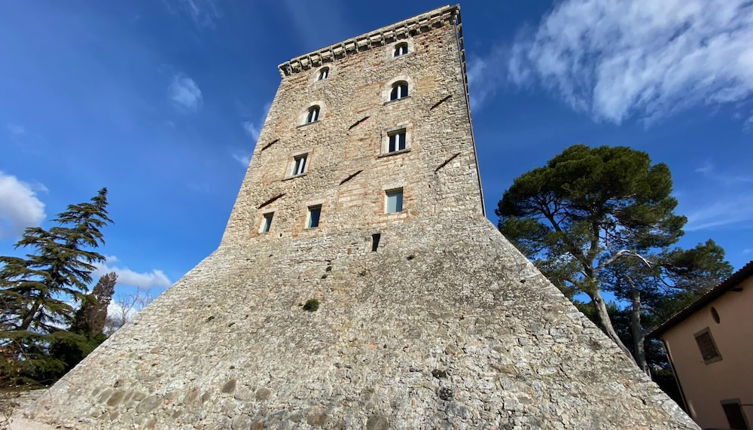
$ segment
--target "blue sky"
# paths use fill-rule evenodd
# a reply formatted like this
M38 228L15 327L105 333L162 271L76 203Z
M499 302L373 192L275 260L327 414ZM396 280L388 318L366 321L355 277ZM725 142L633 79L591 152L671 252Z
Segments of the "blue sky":
M339 1L237 1L183 0L111 2L2 1L0 11L0 254L14 254L12 245L25 225L44 225L67 204L88 199L103 185L110 189L112 225L105 230L107 244L100 250L110 257L103 270L117 270L121 277L120 295L137 285L158 294L217 247L265 113L280 80L276 65L292 57L443 5L434 1L364 3ZM740 0L646 0L602 2L569 0L558 2L468 2L461 5L470 75L474 124L487 209L491 220L498 200L515 177L541 164L571 144L630 145L671 166L680 212L690 219L682 245L687 246L712 238L723 246L736 269L753 258L753 7Z

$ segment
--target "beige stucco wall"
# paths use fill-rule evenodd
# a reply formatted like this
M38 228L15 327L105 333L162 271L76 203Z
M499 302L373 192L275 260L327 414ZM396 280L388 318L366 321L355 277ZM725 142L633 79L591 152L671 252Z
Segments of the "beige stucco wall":
M720 402L724 400L739 399L742 404L753 404L753 276L740 284L742 291L729 291L667 331L663 336L671 357L678 378L682 387L691 416L703 427L727 428L729 425ZM709 328L722 359L713 363L705 364L693 335L707 327ZM753 406L742 406L749 424L753 424ZM713 306L720 315L720 322L716 323L710 313Z

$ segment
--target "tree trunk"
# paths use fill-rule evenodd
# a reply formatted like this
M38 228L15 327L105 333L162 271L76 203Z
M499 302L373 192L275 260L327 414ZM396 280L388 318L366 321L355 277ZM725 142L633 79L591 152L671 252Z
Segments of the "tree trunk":
M21 324L18 328L18 330L28 330L31 324L34 320L34 318L39 311L42 303L42 298L37 298L34 302L31 308L28 312L24 317Z
M598 289L594 289L593 291L588 293L591 299L600 323L606 335L615 342L620 349L629 357L635 361L632 355L620 339L613 326L605 302Z
M634 358L639 367L647 374L650 376L650 372L645 353L645 335L642 329L641 322L641 302L640 291L633 287L631 293L631 306L632 304L630 323L634 349Z

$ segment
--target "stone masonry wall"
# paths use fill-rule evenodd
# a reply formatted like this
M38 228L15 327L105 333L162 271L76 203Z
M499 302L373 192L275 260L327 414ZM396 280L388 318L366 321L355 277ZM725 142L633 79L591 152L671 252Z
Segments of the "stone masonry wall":
M307 237L361 228L383 226L396 220L419 216L437 216L440 211L449 211L446 216L482 212L482 204L459 52L457 30L450 20L453 15L447 14L436 25L410 36L396 37L391 41L283 78L254 151L252 160L225 233L224 243L233 243L277 239L281 237ZM385 156L384 146L388 131L401 127L408 128L408 152ZM384 214L384 189L403 187L405 195L405 212L397 214ZM307 205L322 204L321 226L313 231L304 230ZM293 155L309 152L308 168L306 175L290 178ZM389 102L389 88L397 79L409 82L409 97ZM308 107L315 103L321 106L320 120L312 124L301 125ZM275 212L270 234L258 234L262 213ZM399 57L392 57L395 44L409 40L410 53ZM329 77L318 82L316 78L321 67L329 67ZM281 194L274 202L260 209L262 204ZM343 180L358 172L356 176L341 185ZM453 159L439 170L434 171L449 159Z
M466 92L458 7L444 7L336 47L328 80L314 82L319 66L306 68L300 60L282 66L284 76L261 135L220 247L91 354L14 420L13 428L138 429L519 429L697 429L693 422L484 218ZM384 157L381 148L387 131L398 125L409 129L409 151ZM384 215L384 190L397 187L405 190L405 210ZM410 82L410 98L387 103L386 92L395 78ZM293 155L309 151L309 169L305 176L287 179ZM317 229L303 229L307 205L322 204L322 221ZM322 105L320 122L298 126L311 103ZM412 52L400 58L390 58L394 42L407 40ZM275 211L270 233L258 234L262 213ZM313 298L321 304L315 312L304 310L304 304ZM377 247L373 235L382 234Z

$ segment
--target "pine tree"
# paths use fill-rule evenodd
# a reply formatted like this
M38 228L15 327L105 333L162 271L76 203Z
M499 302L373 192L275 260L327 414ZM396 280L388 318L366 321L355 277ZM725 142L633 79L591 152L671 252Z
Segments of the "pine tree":
M642 250L664 249L676 242L683 233L682 228L687 219L673 213L678 201L671 196L672 182L668 167L661 163L653 165L647 154L627 147L603 147L591 148L584 145L575 145L568 148L548 162L546 166L532 170L517 178L499 203L496 213L500 217L499 230L537 265L553 282L571 297L582 292L590 298L594 313L606 334L624 351L630 356L630 351L623 343L613 325L602 293L605 287L604 275L610 266L626 259L643 260Z
M40 227L28 228L15 246L32 249L25 257L0 257L0 301L3 305L2 330L0 334L6 359L1 363L6 376L27 382L31 379L37 382L47 382L66 369L66 364L50 355L51 347L57 343L72 340L76 335L63 329L72 323L75 311L71 303L81 302L87 293L95 263L103 261L104 257L93 250L105 242L100 229L112 221L107 214L107 189L103 188L88 202L71 205L53 220L58 225L47 230Z
M112 300L115 286L117 282L117 273L111 272L100 277L100 278L90 294L86 295L71 324L70 331L84 335L90 338L103 334L107 317L107 309Z

